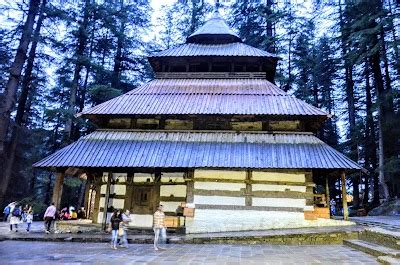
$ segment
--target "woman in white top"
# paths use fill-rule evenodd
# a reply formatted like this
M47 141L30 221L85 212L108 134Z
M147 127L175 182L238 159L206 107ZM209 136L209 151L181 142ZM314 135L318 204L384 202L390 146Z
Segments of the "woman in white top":
M15 232L18 232L18 225L20 222L20 220L22 212L22 207L15 205L11 212L10 225L10 231L11 233L14 225L15 229Z

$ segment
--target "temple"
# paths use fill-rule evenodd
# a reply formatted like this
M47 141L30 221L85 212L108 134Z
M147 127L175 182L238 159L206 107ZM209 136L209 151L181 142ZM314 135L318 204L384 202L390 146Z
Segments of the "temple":
M155 73L155 79L127 93L77 114L96 123L98 129L36 163L34 167L56 171L57 178L52 199L60 206L64 175L73 175L87 179L89 184L86 193L85 207L92 222L105 224L114 208L130 209L132 214L131 227L152 227L152 214L160 203L164 205L168 227L192 233L253 230L341 225L347 222L331 219L329 213L329 191L326 187L328 178L341 178L345 198L345 174L350 171L361 170L360 166L326 144L315 136L325 120L331 117L328 113L286 93L273 83L279 58L272 54L245 44L241 39L226 23L219 13L215 12L211 19L186 39L186 43L176 47L150 55L148 59ZM344 207L346 216L346 200L343 200Z

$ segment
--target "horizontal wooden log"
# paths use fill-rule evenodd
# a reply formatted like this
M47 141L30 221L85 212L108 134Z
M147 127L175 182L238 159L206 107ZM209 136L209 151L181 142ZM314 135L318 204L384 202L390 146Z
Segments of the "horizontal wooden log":
M226 179L206 178L197 178L193 181L198 182L210 182L229 183L240 183L259 184L279 185L298 186L305 186L306 184L302 182L298 182L278 181L268 181L248 180L244 180Z
M186 197L179 197L165 196L161 196L160 199L160 201L176 202L186 202Z
M279 207L259 206L247 206L227 205L216 205L200 204L196 204L196 209L207 209L228 210L245 210L266 211L272 211L293 212L302 212L305 210L301 207Z
M126 197L126 195L116 195L112 193L109 194L109 199L125 199ZM101 197L105 197L105 194L101 194Z
M247 194L245 188L240 191L217 190L215 190L193 189L195 190L193 191L194 195L211 196L239 197L250 196L262 198L292 198L296 199L313 198L313 194L312 193L308 193L293 191L252 191L251 193Z

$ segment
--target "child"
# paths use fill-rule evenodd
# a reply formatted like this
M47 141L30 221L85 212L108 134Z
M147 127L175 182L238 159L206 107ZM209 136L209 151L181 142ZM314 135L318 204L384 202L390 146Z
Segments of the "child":
M27 226L26 230L28 234L30 232L30 228L33 221L33 211L31 210L27 213L26 218Z

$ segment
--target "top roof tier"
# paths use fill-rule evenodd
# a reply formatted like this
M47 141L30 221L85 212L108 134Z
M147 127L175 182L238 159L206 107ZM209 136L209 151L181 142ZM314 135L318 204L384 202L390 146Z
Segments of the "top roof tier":
M214 44L232 43L237 42L242 42L241 38L232 30L221 16L219 12L215 11L212 17L207 22L188 37L186 42L189 43Z

